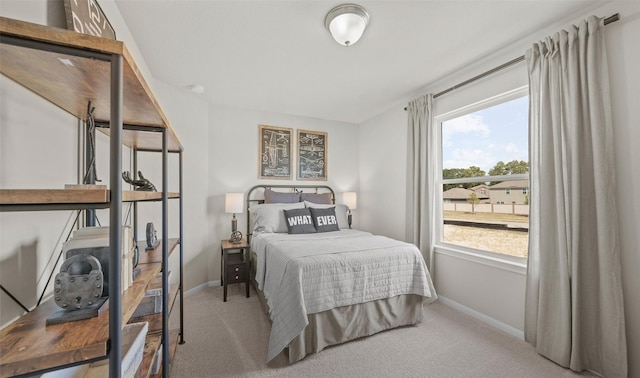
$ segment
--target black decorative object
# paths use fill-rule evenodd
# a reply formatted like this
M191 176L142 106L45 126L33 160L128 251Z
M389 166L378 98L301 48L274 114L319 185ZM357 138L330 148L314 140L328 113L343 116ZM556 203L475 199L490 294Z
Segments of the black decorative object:
M157 238L157 233L155 228L152 222L148 222L146 226L146 236L147 240L146 241L147 245L145 249L150 250L154 249L158 246L159 242Z
M234 231L233 231L230 237L229 241L234 244L240 243L242 239L242 235L243 236L241 232L237 230L236 230Z
M99 259L89 254L82 253L72 256L65 260L55 278L54 291L54 302L63 309L55 313L46 320L47 325L56 324L99 316L102 305L107 301L107 297L103 297L104 281L104 276Z
M153 191L153 192L157 191L155 186L147 179L143 175L141 171L138 171L138 175L141 179L133 180L131 177L129 171L125 171L121 174L124 181L134 186L135 186L135 191Z
M137 267L139 263L139 249L136 241L134 241L134 247L132 259L132 264L133 268L132 275L132 279L135 281L138 276L140 275L141 271L141 269Z
M132 260L132 264L133 268L136 268L139 262L139 249L137 244L138 243L134 241L134 247Z

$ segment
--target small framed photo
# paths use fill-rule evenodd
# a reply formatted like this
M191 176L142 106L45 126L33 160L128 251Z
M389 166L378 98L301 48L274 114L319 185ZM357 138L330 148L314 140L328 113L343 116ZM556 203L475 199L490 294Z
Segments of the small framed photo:
M292 179L292 170L291 165L292 161L291 154L293 129L266 125L259 125L259 145L258 166L260 179Z
M302 180L327 180L328 174L328 168L327 164L328 160L328 136L326 132L322 132L305 130L298 130L298 170L297 179Z

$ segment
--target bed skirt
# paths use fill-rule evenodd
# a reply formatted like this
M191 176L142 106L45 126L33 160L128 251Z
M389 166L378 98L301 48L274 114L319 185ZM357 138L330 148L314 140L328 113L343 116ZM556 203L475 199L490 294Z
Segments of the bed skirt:
M419 295L408 294L353 305L340 307L318 313L307 315L309 323L302 333L292 340L288 346L288 359L291 364L304 358L308 354L317 353L329 346L339 344L359 338L369 336L382 331L408 325L414 325L422 321L423 313L423 297ZM268 318L268 307L262 291L258 289L252 271L252 283L257 292L264 310Z
M413 325L421 322L423 297L418 295L401 295L395 297L335 308L330 310L308 315L309 324L300 335L290 342L288 348L289 362L293 363L302 359L308 354L319 352L327 347L374 334L382 331L407 325Z

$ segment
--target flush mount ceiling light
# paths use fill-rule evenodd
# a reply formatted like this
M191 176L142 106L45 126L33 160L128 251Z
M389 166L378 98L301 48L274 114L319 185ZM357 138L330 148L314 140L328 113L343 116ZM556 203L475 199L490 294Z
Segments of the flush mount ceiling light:
M359 5L355 4L342 4L331 9L325 17L325 26L329 31L335 40L340 44L347 47L356 43L361 37L369 21L369 15L365 9Z

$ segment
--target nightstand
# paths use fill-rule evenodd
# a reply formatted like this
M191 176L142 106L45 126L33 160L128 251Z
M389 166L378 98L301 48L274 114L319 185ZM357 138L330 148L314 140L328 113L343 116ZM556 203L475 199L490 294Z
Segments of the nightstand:
M232 243L228 240L221 240L221 279L224 290L223 298L225 303L227 299L227 285L229 284L246 282L246 297L249 298L249 283L250 261L249 253L250 247L246 240L244 238L238 243Z

